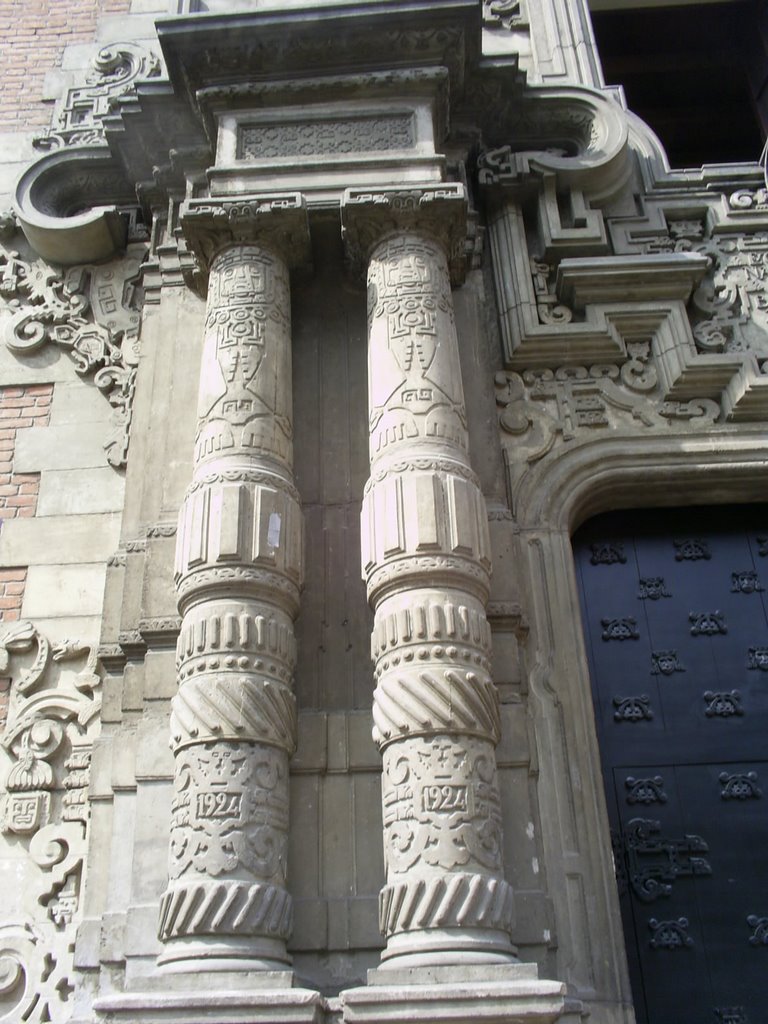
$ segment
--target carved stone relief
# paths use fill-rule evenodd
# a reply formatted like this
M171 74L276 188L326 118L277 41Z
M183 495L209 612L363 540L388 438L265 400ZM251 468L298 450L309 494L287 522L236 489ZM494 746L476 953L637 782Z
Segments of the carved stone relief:
M410 114L383 114L377 117L363 116L351 118L316 119L277 124L243 124L238 133L237 153L238 159L283 159L294 156L333 155L361 152L379 152L412 148L415 141L413 118Z
M90 379L105 395L113 409L114 432L105 443L107 461L117 468L124 466L127 459L136 375L139 353L140 309L133 286L146 253L146 246L140 243L130 246L126 255L105 264L78 266L61 273L40 259L25 260L17 251L0 246L0 296L5 304L8 316L3 328L4 340L9 349L20 357L35 352L47 344L58 345L72 359L79 374Z
M619 430L626 434L668 432L671 425L678 423L693 429L708 429L719 419L720 410L716 402L706 398L686 401L664 401L649 342L634 342L627 346L628 358L625 362L563 367L556 369L531 369L518 373L507 371L496 374L496 398L501 429L513 438L515 455L513 471L518 475L523 471L520 462L535 463L560 444L584 440L604 433L614 435Z
M96 648L70 641L53 646L31 621L14 622L0 637L0 665L12 674L9 714L2 740L0 831L13 843L16 857L19 842L27 852L27 860L13 862L23 885L22 892L6 893L0 921L0 1006L6 1018L38 1024L49 1021L65 1024L72 1012L74 930L80 920L89 817L88 794L91 748L100 726L100 678L96 671Z
M45 150L66 146L98 145L104 142L104 118L112 114L121 100L134 94L137 81L160 76L160 61L153 53L134 43L119 43L102 48L93 60L91 69L84 84L68 89L55 114L52 127L34 139L36 149Z

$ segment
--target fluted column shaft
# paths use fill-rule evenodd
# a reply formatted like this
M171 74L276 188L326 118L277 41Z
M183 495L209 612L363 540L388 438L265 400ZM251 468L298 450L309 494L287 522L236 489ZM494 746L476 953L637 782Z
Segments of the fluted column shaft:
M466 208L458 186L445 186L440 193L384 194L366 211L367 196L347 204L347 244L372 237L379 222L384 237L368 247L369 389L371 476L366 486L362 512L363 570L375 618L371 652L375 663L374 738L383 754L383 813L386 884L380 896L380 925L388 941L383 960L394 965L466 962L508 962L515 956L510 941L513 905L511 888L503 878L501 820L495 754L499 733L498 697L490 675L490 632L484 609L489 593L490 555L486 505L468 459L466 419L447 255L450 250L444 227ZM426 205L433 216L422 217Z
M292 479L290 307L288 269L277 249L257 242L231 242L213 256L210 267L193 478L179 514L175 579L182 622L177 654L178 692L172 703L171 740L175 761L168 886L161 900L160 937L165 946L161 961L183 970L219 968L272 968L288 962L285 944L291 928L292 906L286 883L288 824L288 762L296 743L296 707L291 687L295 656L293 621L298 611L302 566L300 504Z

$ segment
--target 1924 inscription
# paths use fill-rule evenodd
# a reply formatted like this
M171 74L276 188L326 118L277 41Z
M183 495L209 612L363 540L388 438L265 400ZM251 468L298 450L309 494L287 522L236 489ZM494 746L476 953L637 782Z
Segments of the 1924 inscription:
M427 785L422 788L422 811L427 812L449 812L458 811L465 812L467 808L467 787L463 785Z
M242 793L212 792L202 792L197 794L197 817L210 819L233 818L240 818Z

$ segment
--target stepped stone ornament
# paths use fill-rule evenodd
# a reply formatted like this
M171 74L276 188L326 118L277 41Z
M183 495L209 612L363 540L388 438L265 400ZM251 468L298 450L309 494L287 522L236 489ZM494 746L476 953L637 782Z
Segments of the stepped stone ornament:
M380 896L380 926L387 939L385 966L406 967L455 962L510 963L513 893L502 873L500 802L494 749L500 734L498 699L490 674L490 632L484 609L489 593L490 561L487 516L482 493L468 460L466 419L449 274L460 280L467 203L461 185L448 184L415 190L347 191L343 208L345 238L352 261L367 263L369 343L370 477L365 489L362 516L363 571L375 617L372 648L375 664L374 739L382 753L386 884Z
M296 708L291 686L296 655L293 621L298 611L302 571L301 512L292 477L291 350L288 262L304 255L298 237L306 237L306 215L301 198L295 195L277 200L238 200L238 204L190 203L181 218L189 244L209 274L194 472L178 520L175 580L182 619L177 651L178 693L172 704L171 743L175 758L168 886L161 900L159 936L166 945L160 961L182 970L226 968L275 969L289 962L285 944L292 927L292 902L286 886L288 823L288 761L296 746ZM290 252L280 242L291 240Z
M38 150L48 150L66 146L100 145L104 143L104 119L115 112L115 108L135 94L137 82L160 76L161 69L158 57L145 48L133 43L121 42L102 48L94 58L84 82L67 90L57 110L52 127L34 139L33 144Z

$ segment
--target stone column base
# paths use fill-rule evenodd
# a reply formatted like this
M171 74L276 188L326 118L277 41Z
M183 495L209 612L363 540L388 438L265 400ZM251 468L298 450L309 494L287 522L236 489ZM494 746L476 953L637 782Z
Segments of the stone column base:
M294 986L293 971L257 972L217 972L212 974L202 971L198 974L157 975L142 980L142 991L129 991L102 996L93 1001L94 1019L99 1024L208 1024L214 1021L218 1024L322 1024L325 1013L325 1001L319 992Z
M367 987L347 990L340 995L344 1024L464 1024L469 1021L487 1024L550 1024L562 1020L565 1009L565 985L561 982L539 979L536 964L511 964L507 965L478 965L405 968L380 968L369 972Z

